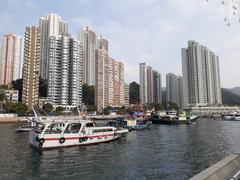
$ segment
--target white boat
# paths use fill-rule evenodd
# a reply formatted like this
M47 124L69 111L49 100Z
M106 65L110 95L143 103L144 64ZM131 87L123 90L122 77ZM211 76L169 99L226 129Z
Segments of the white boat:
M125 136L129 131L129 129L122 128L117 130L117 134L122 135L120 136Z
M115 140L121 136L117 132L116 128L112 127L96 127L94 122L90 120L82 120L80 116L76 117L56 117L48 118L44 121L36 115L34 124L35 124L34 128L29 133L29 141L31 145L39 149L44 149L70 146L87 145L94 144L111 141Z
M129 131L129 129L123 128L124 119L120 118L116 119L118 120L106 122L108 123L106 125L109 127L109 126L111 127L115 127L117 129L117 133L122 136L125 136Z
M236 121L240 121L240 112L238 111L234 111L229 113L228 113L224 115L222 115L223 120Z

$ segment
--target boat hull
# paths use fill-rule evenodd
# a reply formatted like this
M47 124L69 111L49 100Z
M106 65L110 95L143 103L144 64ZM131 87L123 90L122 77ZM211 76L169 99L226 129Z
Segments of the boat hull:
M39 135L32 131L30 131L29 136L29 140L30 144L38 149L42 150L43 149L48 149L64 147L79 146L89 145L94 144L102 143L112 141L117 139L121 136L117 134L110 134L94 136L90 135L91 136L71 136L65 137L67 136L61 137L43 137Z
M126 128L130 130L138 130L149 129L151 124L149 123L147 124L142 125L128 126L123 127Z
M129 131L129 129L123 128L118 130L117 129L117 134L121 136L126 136L126 135Z
M170 120L166 118L158 119L152 119L152 124L167 124L171 125L186 124L191 124L197 120L197 117L194 118L185 120Z

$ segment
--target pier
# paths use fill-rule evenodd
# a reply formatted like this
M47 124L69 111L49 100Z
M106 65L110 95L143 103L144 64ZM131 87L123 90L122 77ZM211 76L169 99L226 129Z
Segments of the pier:
M123 115L97 115L95 116L91 116L89 117L93 120L114 120L118 118L123 118L127 116Z

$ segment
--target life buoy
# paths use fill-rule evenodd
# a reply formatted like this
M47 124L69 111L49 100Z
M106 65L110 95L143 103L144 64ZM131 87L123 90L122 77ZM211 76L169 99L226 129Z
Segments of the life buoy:
M38 136L34 139L38 142L39 141L39 137Z
M45 139L44 138L40 138L39 141L39 142L43 144L45 141Z
M84 141L87 141L88 139L88 137L84 137Z
M59 141L61 144L65 142L65 138L63 137L62 136L59 140Z
M79 142L82 143L83 142L85 138L79 138Z
M43 145L43 143L39 142L39 146L38 144L39 149L41 149Z

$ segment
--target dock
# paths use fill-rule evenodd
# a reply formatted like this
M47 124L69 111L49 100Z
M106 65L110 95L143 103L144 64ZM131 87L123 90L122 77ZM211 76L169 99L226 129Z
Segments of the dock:
M104 120L116 120L118 118L123 118L126 116L124 115L94 115L96 116L91 116L89 117L93 120L101 120L99 121Z
M225 158L219 162L210 167L203 171L188 180L240 180L240 154L231 154L231 155Z

